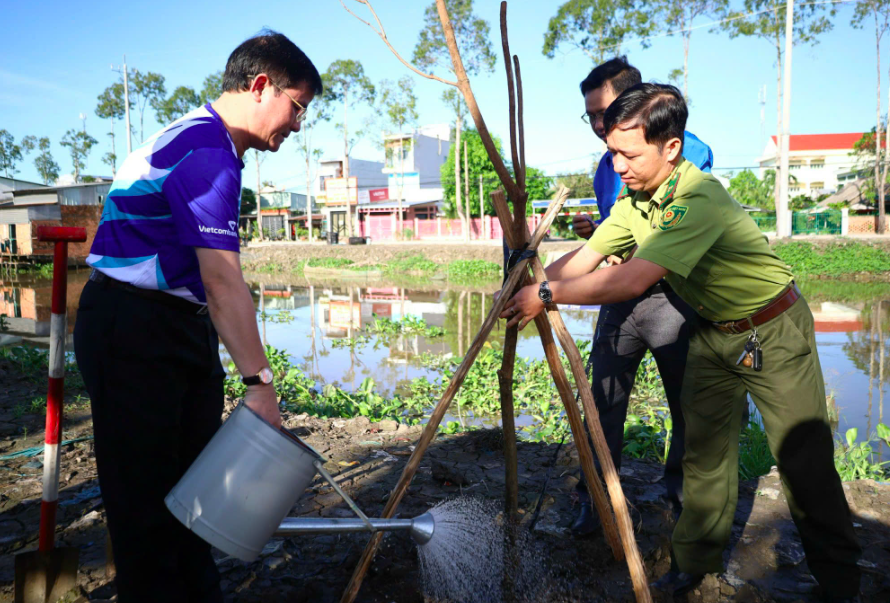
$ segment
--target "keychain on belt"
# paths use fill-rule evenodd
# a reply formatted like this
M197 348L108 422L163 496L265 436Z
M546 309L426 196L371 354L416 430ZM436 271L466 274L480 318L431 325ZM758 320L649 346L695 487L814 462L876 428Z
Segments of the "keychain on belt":
M740 364L748 368L753 367L756 372L762 371L762 350L756 329L752 326L752 330L751 334L746 341L744 348L735 365Z

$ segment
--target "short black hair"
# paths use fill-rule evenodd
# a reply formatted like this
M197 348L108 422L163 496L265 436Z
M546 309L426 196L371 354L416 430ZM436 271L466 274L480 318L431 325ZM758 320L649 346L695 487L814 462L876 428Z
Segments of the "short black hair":
M619 95L627 89L641 83L642 79L640 71L628 63L626 56L622 55L611 59L595 67L579 86L583 97L589 92L602 87L608 83L615 94Z
M265 72L276 85L283 89L296 87L303 83L308 83L316 96L322 93L323 89L322 79L318 71L306 54L284 35L267 29L241 43L229 56L223 77L222 88L224 92L236 92L249 90L252 77Z
M603 120L606 135L619 125L630 127L643 126L646 143L657 145L661 150L671 138L679 138L683 143L688 111L687 105L682 94L675 86L651 83L641 83L626 90L606 109Z

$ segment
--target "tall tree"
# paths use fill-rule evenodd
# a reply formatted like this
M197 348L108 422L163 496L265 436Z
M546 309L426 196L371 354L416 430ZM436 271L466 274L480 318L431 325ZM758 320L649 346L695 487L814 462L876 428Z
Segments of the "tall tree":
M657 20L650 4L643 0L569 0L560 6L555 16L550 19L544 38L542 53L549 58L554 58L558 49L562 46L571 46L580 50L596 63L601 63L606 57L621 54L621 48L629 34L640 37L643 48L650 46L646 38L657 29Z
M349 107L356 103L372 104L376 97L376 90L373 84L364 71L362 64L358 61L348 59L338 59L331 63L324 75L326 84L324 94L326 102L343 104L343 121L337 125L343 135L344 154L343 167L343 174L348 186L349 170L349 156L356 133L350 139L349 122ZM352 212L349 197L347 194L346 209L346 228L348 237L353 237Z
M467 153L468 181L473 185L471 190L477 190L481 178L482 188L481 198L472 192L468 197L470 213L474 215L496 215L490 198L491 192L501 187L500 181L478 133L475 129L466 129L464 139L467 144ZM444 204L444 212L450 217L457 215L457 183L454 177L453 167L458 150L456 145L451 145L448 156L440 169L440 177L443 188ZM528 193L527 214L531 215L531 201L549 198L554 179L544 174L539 168L527 167L527 189ZM498 153L503 155L501 139L493 136L493 142ZM513 173L513 166L508 164L509 170ZM458 153L463 156L463 145Z
M877 231L880 235L885 233L886 210L885 201L885 187L877 184L886 182L889 168L887 155L890 148L890 126L887 135L886 148L882 154L882 111L880 48L880 43L883 36L890 27L890 0L859 0L856 5L851 25L856 28L862 28L867 20L872 18L874 22L876 59L876 127L873 139L875 160L874 165L874 179L878 202L878 227Z
M21 146L15 143L14 137L6 130L2 129L0 132L0 167L7 178L12 178L17 171L16 166L23 158Z
M720 16L728 10L728 0L658 0L656 18L662 25L666 33L679 33L682 37L684 54L682 70L676 70L676 76L682 76L682 87L684 96L689 102L688 83L688 63L692 26L695 19L702 16Z
M178 119L195 108L201 106L201 99L194 89L186 86L178 86L168 98L155 104L156 116L159 123L164 124L168 124Z
M74 172L74 180L78 183L81 170L86 167L86 160L92 148L98 141L84 131L71 129L67 131L61 141L61 145L69 148Z
M51 153L50 139L47 137L41 137L37 144L40 154L35 157L34 164L43 181L44 184L48 185L58 179L60 171L60 166L55 161Z
M202 105L216 101L222 95L222 89L223 71L217 71L217 72L209 75L204 79L203 86L200 95L200 103Z
M490 41L490 26L486 21L473 14L473 0L445 0L445 5L451 17L451 22L465 69L468 75L473 76L483 73L492 73L496 64L496 55ZM454 74L453 67L435 1L424 12L424 26L414 50L413 61L421 68L433 73L437 70ZM442 94L442 99L455 115L455 126L454 147L460 149L463 118L467 111L465 103L460 93L454 88L450 88ZM460 152L453 166L456 185L456 205L458 216L462 222L465 238L469 240L469 216L465 217L461 200L460 171Z
M96 115L103 119L110 119L110 130L108 134L111 140L112 149L102 160L112 168L112 175L116 174L116 169L115 124L115 120L119 120L124 118L126 108L125 105L123 84L119 82L108 87L98 97L98 104L95 110Z
M555 180L556 185L563 185L571 189L573 198L595 198L595 193L593 186L593 181L596 170L598 166L600 156L597 153L593 158L589 171L556 175Z
M753 171L745 169L734 176L730 175L731 179L728 191L733 198L740 203L765 209L773 209L773 191L775 184L775 170L766 170L763 180L757 178Z
M776 53L777 92L776 169L778 174L781 150L783 90L783 65L786 11L787 3L776 4L774 0L744 0L741 10L726 12L722 28L730 33L730 38L743 36L759 38L766 41L772 45ZM835 14L833 9L826 9L826 4L806 3L797 3L794 9L793 38L794 44L817 44L819 35L832 29L831 17ZM774 200L778 205L780 177L789 178L789 174L776 177Z
M383 80L380 85L381 92L380 104L390 126L394 127L399 137L398 141L386 149L387 154L398 152L398 165L400 169L400 177L398 189L398 228L400 236L404 235L403 211L404 163L406 156L410 151L413 143L413 136L409 139L404 138L404 130L407 125L412 130L418 119L416 107L417 98L413 92L415 84L412 77L405 75L396 82Z
M140 118L140 143L144 141L144 116L145 110L150 104L156 111L166 95L165 80L164 76L152 72L142 73L137 69L133 69L129 81L131 88L131 98L133 103L139 112Z
M442 94L441 98L452 111L455 117L455 122L453 139L455 147L460 147L461 143L462 125L464 117L467 113L467 107L462 95L456 88L449 87ZM465 204L461 199L461 156L459 152L455 158L454 167L454 180L456 184L455 193L455 205L457 216L461 223L465 239L469 240L469 217L465 211Z
M301 123L301 135L298 139L297 153L305 159L306 195L306 207L308 238L310 244L313 240L312 217L312 185L314 178L312 172L312 166L322 156L322 150L314 147L313 142L317 127L323 122L331 121L330 107L323 95L314 99L311 105L311 109L307 112L307 118ZM323 80L324 89L329 83Z

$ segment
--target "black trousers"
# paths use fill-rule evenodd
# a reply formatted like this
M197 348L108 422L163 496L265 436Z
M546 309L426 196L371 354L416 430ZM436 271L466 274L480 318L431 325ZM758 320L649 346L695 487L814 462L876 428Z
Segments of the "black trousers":
M163 500L217 430L222 419L224 372L220 363L218 337L208 315L196 315L90 280L82 291L74 335L76 359L91 399L99 482L105 506L117 573L116 582L120 603L222 602L218 573L208 544L189 531L167 510Z
M680 396L688 349L691 328L695 320L695 313L669 286L661 282L639 297L623 302L601 306L588 365L588 373L601 424L616 470L620 469L625 420L637 370L647 350L651 350L663 382L673 424L669 453L666 459L664 485L667 497L679 508L682 500L682 461L685 450L685 424L680 406ZM582 502L590 502L583 472L576 488Z

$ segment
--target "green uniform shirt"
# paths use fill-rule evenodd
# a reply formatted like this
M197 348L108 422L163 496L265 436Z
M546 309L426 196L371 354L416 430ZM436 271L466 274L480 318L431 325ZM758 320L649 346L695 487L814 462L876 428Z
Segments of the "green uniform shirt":
M636 257L650 261L670 271L666 279L676 292L702 316L711 321L736 320L750 316L781 293L793 278L791 271L770 249L767 239L743 209L711 174L706 174L684 159L651 198L644 192L635 192L624 188L609 217L596 230L587 245L602 255L624 255L637 245Z

